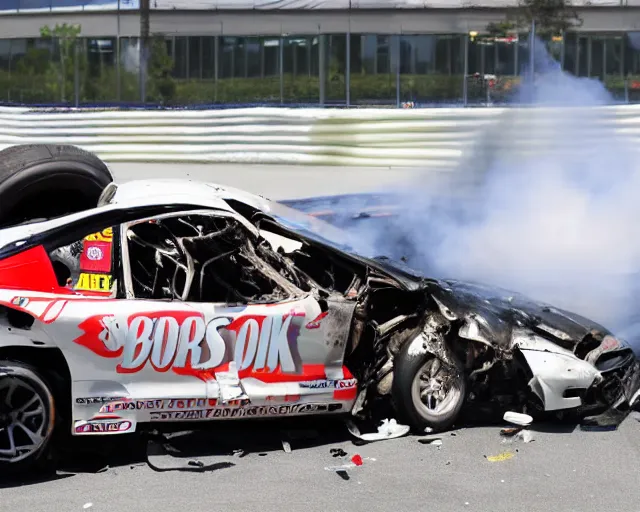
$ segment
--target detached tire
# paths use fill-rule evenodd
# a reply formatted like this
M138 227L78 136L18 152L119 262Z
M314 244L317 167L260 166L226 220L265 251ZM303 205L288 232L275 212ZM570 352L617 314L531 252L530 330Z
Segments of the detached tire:
M106 164L94 154L70 145L44 145L37 144L12 146L0 152L0 228L25 222L36 219L51 218L82 211L96 206L101 193L113 178Z
M17 361L0 361L0 369L5 375L0 376L0 475L12 476L25 471L45 470L49 461L50 449L56 423L56 410L54 396L50 386L34 367Z
M466 378L461 364L456 361L456 367L452 368L448 366L432 353L411 354L409 350L411 342L407 342L394 360L394 373L392 391L392 398L397 411L403 420L407 422L416 433L423 433L428 426L436 432L445 431L451 427L457 419L465 402L466 392Z

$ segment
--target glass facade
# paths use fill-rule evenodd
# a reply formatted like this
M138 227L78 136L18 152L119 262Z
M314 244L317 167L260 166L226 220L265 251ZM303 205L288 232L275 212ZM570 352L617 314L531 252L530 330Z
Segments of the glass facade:
M470 105L495 104L513 99L521 76L528 66L529 52L527 37L493 38L463 34L414 34L392 35L352 34L289 34L285 36L177 36L152 38L145 68L140 66L140 44L138 38L79 38L68 43L52 39L22 39L0 40L0 102L7 104L69 104L74 105L140 103L170 105L263 104L343 106ZM640 33L579 33L566 34L546 43L550 52L569 73L602 81L617 102L640 102Z

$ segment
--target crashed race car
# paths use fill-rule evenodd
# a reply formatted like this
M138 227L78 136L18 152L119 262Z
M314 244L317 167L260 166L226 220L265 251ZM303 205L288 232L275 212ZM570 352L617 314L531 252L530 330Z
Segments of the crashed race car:
M490 403L535 415L569 411L581 413L594 424L621 421L636 400L640 377L639 364L630 347L603 327L577 315L506 292L474 284L427 278L384 257L368 258L353 252L346 232L286 206L233 188L184 180L148 180L115 184L107 167L95 156L70 146L16 146L0 152L0 442L0 468L12 470L38 467L55 445L55 434L85 436L131 433L148 423L346 414L366 419L391 406L397 417L418 432L447 430L457 421L465 404Z

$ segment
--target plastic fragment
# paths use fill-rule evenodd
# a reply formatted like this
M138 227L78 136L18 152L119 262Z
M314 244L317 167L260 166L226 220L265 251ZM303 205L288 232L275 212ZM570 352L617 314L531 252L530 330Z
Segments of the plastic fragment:
M342 449L338 448L334 448L330 449L330 453L331 453L333 457L343 457L347 456L347 452Z
M202 467L204 467L204 463L202 461L196 460L190 460L188 463L189 466Z
M90 503L86 503L83 505L83 509L87 509L92 507L93 505L93 503L89 502Z
M417 440L422 444L428 444L438 446L442 445L442 439L438 437L434 437L436 438L424 438Z
M533 441L534 441L533 434L528 430L523 430L516 434L515 438L521 440L525 443L529 443Z
M514 457L516 453L510 452L503 452L503 453L493 456L486 456L487 460L490 462L500 462L508 460Z
M330 471L336 472L345 471L348 469L350 469L357 467L354 463L350 462L339 466L328 466L324 468L325 470Z
M246 454L244 450L242 449L236 449L234 450L233 451L233 456L240 457L240 458L245 456Z
M529 415L510 411L504 414L503 419L508 422L513 424L523 426L528 426L533 422L533 418Z
M523 427L508 427L510 428L505 428L501 429L500 433L502 436L509 437L515 436L517 434L521 431Z
M346 423L351 434L360 439L369 442L373 442L382 440L399 438L409 433L411 427L404 425L398 424L395 419L386 419L382 421L377 433L371 433L361 434L356 425L349 421Z
M363 460L361 456L357 454L351 458L351 461L357 466L362 466L363 464Z
M283 448L286 453L291 453L292 451L291 447L289 442L285 440L282 440L282 444Z

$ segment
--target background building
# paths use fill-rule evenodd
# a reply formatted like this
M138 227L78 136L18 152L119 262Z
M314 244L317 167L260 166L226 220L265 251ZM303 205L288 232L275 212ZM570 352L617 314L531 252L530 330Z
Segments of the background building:
M140 37L146 24L138 0L0 0L0 102L5 103L40 104L83 104L148 103L174 105L251 104L357 105L450 104L496 103L509 98L516 91L519 77L528 64L529 47L526 35L504 38L483 37L488 22L501 20L515 0L313 0L150 0L148 25L151 38L147 58L141 60ZM597 0L575 4L584 24L578 29L545 43L564 69L579 76L597 78L607 86L616 101L633 102L640 98L640 0L618 1ZM64 23L81 27L78 35L59 27ZM54 31L53 37L42 37L45 25Z

